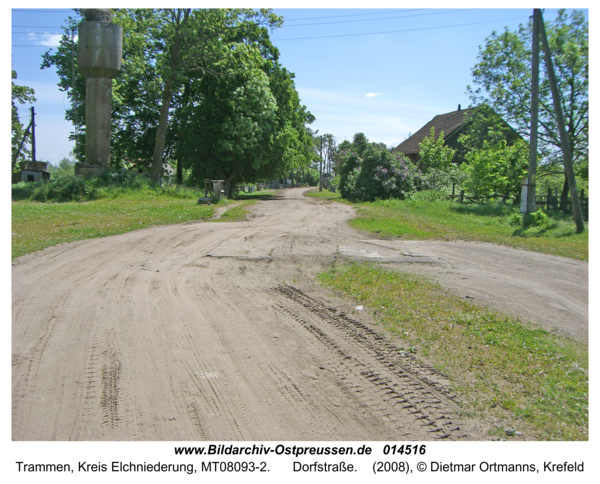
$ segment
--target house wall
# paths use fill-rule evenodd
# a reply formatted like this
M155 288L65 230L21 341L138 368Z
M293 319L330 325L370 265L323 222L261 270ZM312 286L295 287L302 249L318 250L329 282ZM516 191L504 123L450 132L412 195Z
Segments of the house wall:
M463 131L461 131L445 139L445 145L455 150L455 155L452 161L454 164L459 165L464 162L464 148L462 144L458 140Z
M43 180L50 180L50 173L45 171L22 170L22 171L13 174L12 183L25 182L37 182Z

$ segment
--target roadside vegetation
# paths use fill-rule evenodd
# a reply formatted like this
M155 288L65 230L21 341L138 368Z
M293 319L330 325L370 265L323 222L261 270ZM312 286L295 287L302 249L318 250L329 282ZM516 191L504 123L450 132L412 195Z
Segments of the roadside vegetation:
M529 226L523 226L522 219L519 208L509 204L493 203L479 204L454 202L447 199L445 193L430 191L418 192L403 200L391 199L372 202L350 202L342 198L340 193L324 189L320 192L316 189L305 194L310 197L339 201L350 204L357 210L358 216L349 222L352 227L384 237L393 237L410 240L458 240L486 242L587 261L589 244L587 227L583 233L577 235L575 226L570 216L557 212L546 213L540 210L535 215Z
M559 337L503 314L476 305L449 294L423 277L389 270L368 264L344 264L319 275L320 282L341 292L369 311L384 330L401 341L399 353L412 353L429 361L450 378L466 416L493 418L496 422L491 433L497 438L552 440L588 440L588 352L586 344Z
M570 217L559 213L547 215L542 212L541 221L536 225L522 226L519 208L511 205L495 204L463 204L446 200L435 200L427 199L427 194L417 195L407 201L389 200L353 204L357 210L358 216L350 222L352 227L387 237L395 237L412 240L418 239L461 240L487 242L582 260L588 260L588 230L580 234L576 234L575 225Z
M12 220L12 258L17 257L62 243L119 234L155 225L181 223L194 220L209 220L214 216L216 208L232 204L231 213L227 210L218 221L237 221L245 219L247 207L258 199L270 196L271 192L259 192L239 194L231 200L223 200L215 205L198 205L197 200L204 195L203 191L194 188L171 186L158 186L144 178L128 175L126 171L110 172L105 178L85 179L68 175L60 176L52 182L24 183L13 185Z
M421 142L418 166L400 153L393 152L380 143L369 142L363 133L357 133L351 141L343 141L332 155L338 174L333 184L337 185L336 193L325 190L308 195L353 204L359 216L349 223L355 228L387 237L420 239L462 240L488 242L582 260L588 260L588 229L578 234L572 218L552 199L534 213L524 218L520 212L521 183L527 174L528 149L522 139L518 138L487 108L474 111L473 119L459 140L464 149L465 162L456 164L456 151L444 144L443 131L436 136L435 129ZM547 193L562 183L560 174L544 176L539 184ZM587 190L587 176L582 169L577 181Z
M318 191L318 187L305 193L305 195L311 197L316 198L320 198L330 200L336 200L341 198L341 194L338 192L333 192L327 189L323 189L322 191Z

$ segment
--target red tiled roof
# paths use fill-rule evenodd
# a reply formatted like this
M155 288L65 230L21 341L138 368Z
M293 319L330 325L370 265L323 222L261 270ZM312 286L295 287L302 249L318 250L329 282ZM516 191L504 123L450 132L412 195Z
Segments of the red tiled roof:
M413 135L396 147L394 151L400 152L407 155L412 154L418 154L420 151L420 144L424 138L430 136L431 127L433 126L435 130L436 138L442 130L444 133L444 138L447 139L454 131L462 126L466 117L473 109L463 109L436 116L429 122Z

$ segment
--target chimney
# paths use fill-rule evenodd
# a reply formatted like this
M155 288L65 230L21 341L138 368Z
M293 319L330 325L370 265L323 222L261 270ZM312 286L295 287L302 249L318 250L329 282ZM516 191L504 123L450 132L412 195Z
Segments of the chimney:
M458 105L458 111L462 110L461 109L461 105L459 103Z

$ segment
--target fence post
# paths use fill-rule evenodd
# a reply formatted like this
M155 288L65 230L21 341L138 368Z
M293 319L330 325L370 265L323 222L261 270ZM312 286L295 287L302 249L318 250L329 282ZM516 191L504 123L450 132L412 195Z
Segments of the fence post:
M461 190L460 193L459 199L460 203L462 203L464 198L464 190Z

